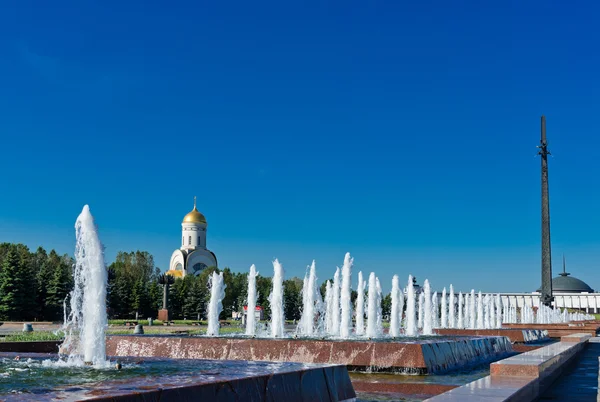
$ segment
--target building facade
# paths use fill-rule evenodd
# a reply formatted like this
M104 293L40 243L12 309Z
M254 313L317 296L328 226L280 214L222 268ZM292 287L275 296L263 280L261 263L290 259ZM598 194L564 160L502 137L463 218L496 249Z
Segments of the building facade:
M217 259L214 253L206 248L207 235L207 222L205 216L197 210L196 203L196 199L194 196L194 209L184 216L182 223L181 247L173 252L170 261L169 268L167 274L177 277L185 277L185 275L197 275L203 270L209 267L217 267Z

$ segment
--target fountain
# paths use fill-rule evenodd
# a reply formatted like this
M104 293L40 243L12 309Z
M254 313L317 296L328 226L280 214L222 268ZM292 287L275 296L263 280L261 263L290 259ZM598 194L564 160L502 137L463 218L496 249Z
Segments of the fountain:
M284 271L283 267L276 258L273 262L274 269L273 286L269 299L271 307L271 324L270 328L271 332L271 337L276 338L280 338L284 336L284 320L283 297L283 285Z
M476 327L476 304L475 293L474 289L472 289L469 301L469 311L470 323L469 328L471 329L475 329Z
M455 328L455 297L453 285L451 283L450 288L449 302L448 327L451 328Z
M433 327L435 328L439 328L439 308L437 291L433 293L432 299L433 319Z
M397 275L394 275L392 280L391 301L390 321L389 332L390 336L395 337L400 336L400 324L401 312L399 308L400 291L399 286L399 279Z
M247 305L246 328L245 334L249 336L254 336L256 333L256 318L255 313L257 297L258 297L256 289L256 278L258 273L254 264L250 267L250 271L248 277L248 286Z
M224 298L226 285L224 283L223 276L223 272L218 273L214 271L209 279L209 283L211 294L208 310L208 319L207 336L219 336L219 316L222 310L222 299ZM248 315L255 313L248 311Z
M431 295L431 291L429 281L426 279L424 282L423 291L424 303L423 326L423 335L433 335L432 324L432 318Z
M418 301L417 322L417 328L422 330L423 326L424 302L425 298L423 293L421 291L418 296Z
M320 292L318 286L318 280L316 274L316 263L314 260L310 267L308 275L305 275L304 284L302 292L303 296L303 310L300 322L298 328L298 332L304 335L310 336L320 333L319 322L322 315L322 304Z
M352 325L352 313L351 290L351 272L353 263L353 259L351 258L350 253L346 253L342 270L341 298L340 299L341 310L340 331L340 338L346 339L350 336Z
M368 300L367 326L366 333L367 337L371 338L371 339L379 337L382 333L381 318L381 295L380 286L378 286L378 280L376 277L374 272L371 272L369 277Z
M332 324L330 335L335 336L339 335L340 327L340 272L339 268L336 268L333 281L332 288L331 308L327 311L331 313L331 326Z
M326 282L325 303L325 334L333 334L333 320L332 322L333 316L333 292L331 283L328 279ZM364 294L363 297L364 299Z
M74 288L70 296L70 313L64 323L65 339L60 349L68 352L68 363L72 365L82 365L107 366L105 347L105 330L107 326L106 303L107 272L104 260L103 246L100 242L95 224L88 205L85 205L75 224L76 232L76 247L75 256L76 262L73 274Z
M441 303L441 328L447 328L448 325L447 320L447 303L446 288L444 287L442 292Z
M458 315L457 328L464 328L464 321L463 300L463 296L462 292L459 292L458 299L458 309L457 307Z
M357 298L356 303L356 329L355 331L356 335L363 335L365 331L364 322L364 315L365 311L364 304L365 289L366 283L363 279L362 270L358 274ZM330 286L328 281L327 284Z
M405 334L409 336L416 336L417 332L415 304L416 303L415 296L413 280L413 276L409 275L407 287L407 300L406 307Z
M483 299L481 291L479 291L477 299L477 329L484 329L484 326Z

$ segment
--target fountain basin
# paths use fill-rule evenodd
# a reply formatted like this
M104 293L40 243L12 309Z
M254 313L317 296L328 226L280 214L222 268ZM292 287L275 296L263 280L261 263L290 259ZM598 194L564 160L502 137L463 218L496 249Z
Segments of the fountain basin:
M549 340L548 333L547 331L540 329L514 328L490 329L474 329L441 328L433 330L440 335L449 336L455 335L464 336L504 336L509 338L512 343L531 343Z
M351 400L356 397L346 367L337 365L231 361L189 360L176 360L152 358L121 358L122 369L97 369L89 367L68 367L55 364L57 355L42 355L38 354L20 355L20 360L15 360L16 354L0 354L2 377L0 384L0 399L4 401L48 401L52 400L71 401L87 400L102 401L158 401L185 401L200 400L215 401L248 400L256 401L283 400L287 402L322 401L340 401Z
M412 338L380 341L359 340L279 339L219 337L134 336L129 335L113 335L107 337L106 345L108 354L114 356L149 356L178 359L242 360L284 362L342 364L358 370L381 371L415 374L438 373L467 366L500 359L514 353L509 338L499 336L481 337L444 337Z

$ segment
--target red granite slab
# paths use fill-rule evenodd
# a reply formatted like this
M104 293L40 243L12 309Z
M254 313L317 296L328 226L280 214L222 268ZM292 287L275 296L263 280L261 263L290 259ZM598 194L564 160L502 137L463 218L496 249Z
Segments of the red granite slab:
M393 371L409 370L422 373L449 369L470 363L474 360L490 358L508 352L513 351L505 337L479 337L433 338L415 341L388 341L382 342L363 340L348 341L308 339L278 339L215 337L172 337L145 335L113 335L106 338L107 356L145 356L187 359L245 360L260 361L343 364L351 367ZM465 356L461 355L462 350L468 351ZM504 345L499 348L493 345Z
M540 335L534 336L538 339L528 339L523 331L528 330L538 330L534 328L518 328L496 329L471 329L441 328L433 330L439 335L472 336L505 336L509 338L512 343L523 343L534 340L537 341L547 338Z

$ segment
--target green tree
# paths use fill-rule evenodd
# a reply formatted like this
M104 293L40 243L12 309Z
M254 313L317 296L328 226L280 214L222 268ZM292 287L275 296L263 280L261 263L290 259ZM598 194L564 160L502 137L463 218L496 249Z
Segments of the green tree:
M72 277L74 261L69 256L64 255L54 267L54 271L48 285L46 303L46 312L45 319L56 321L63 318L65 300L73 288L73 279Z
M20 266L21 262L14 247L10 247L5 255L0 276L0 318L3 320L16 320L20 319L21 310L21 306L24 296L23 294L24 288L23 280L19 274L22 269Z
M299 278L295 277L283 282L284 288L284 315L286 320L299 320L301 316L303 304L302 293L303 281Z
M382 311L382 317L387 320L389 318L391 311L391 293L389 293L384 297L383 298L381 303Z
M10 248L5 256L0 277L0 318L7 320L29 320L35 318L35 280L30 265L31 256L26 247L22 245L15 245Z
M202 283L199 277L194 277L184 302L184 313L186 317L195 320L199 319L206 316L207 300L207 296L208 290L206 284Z

